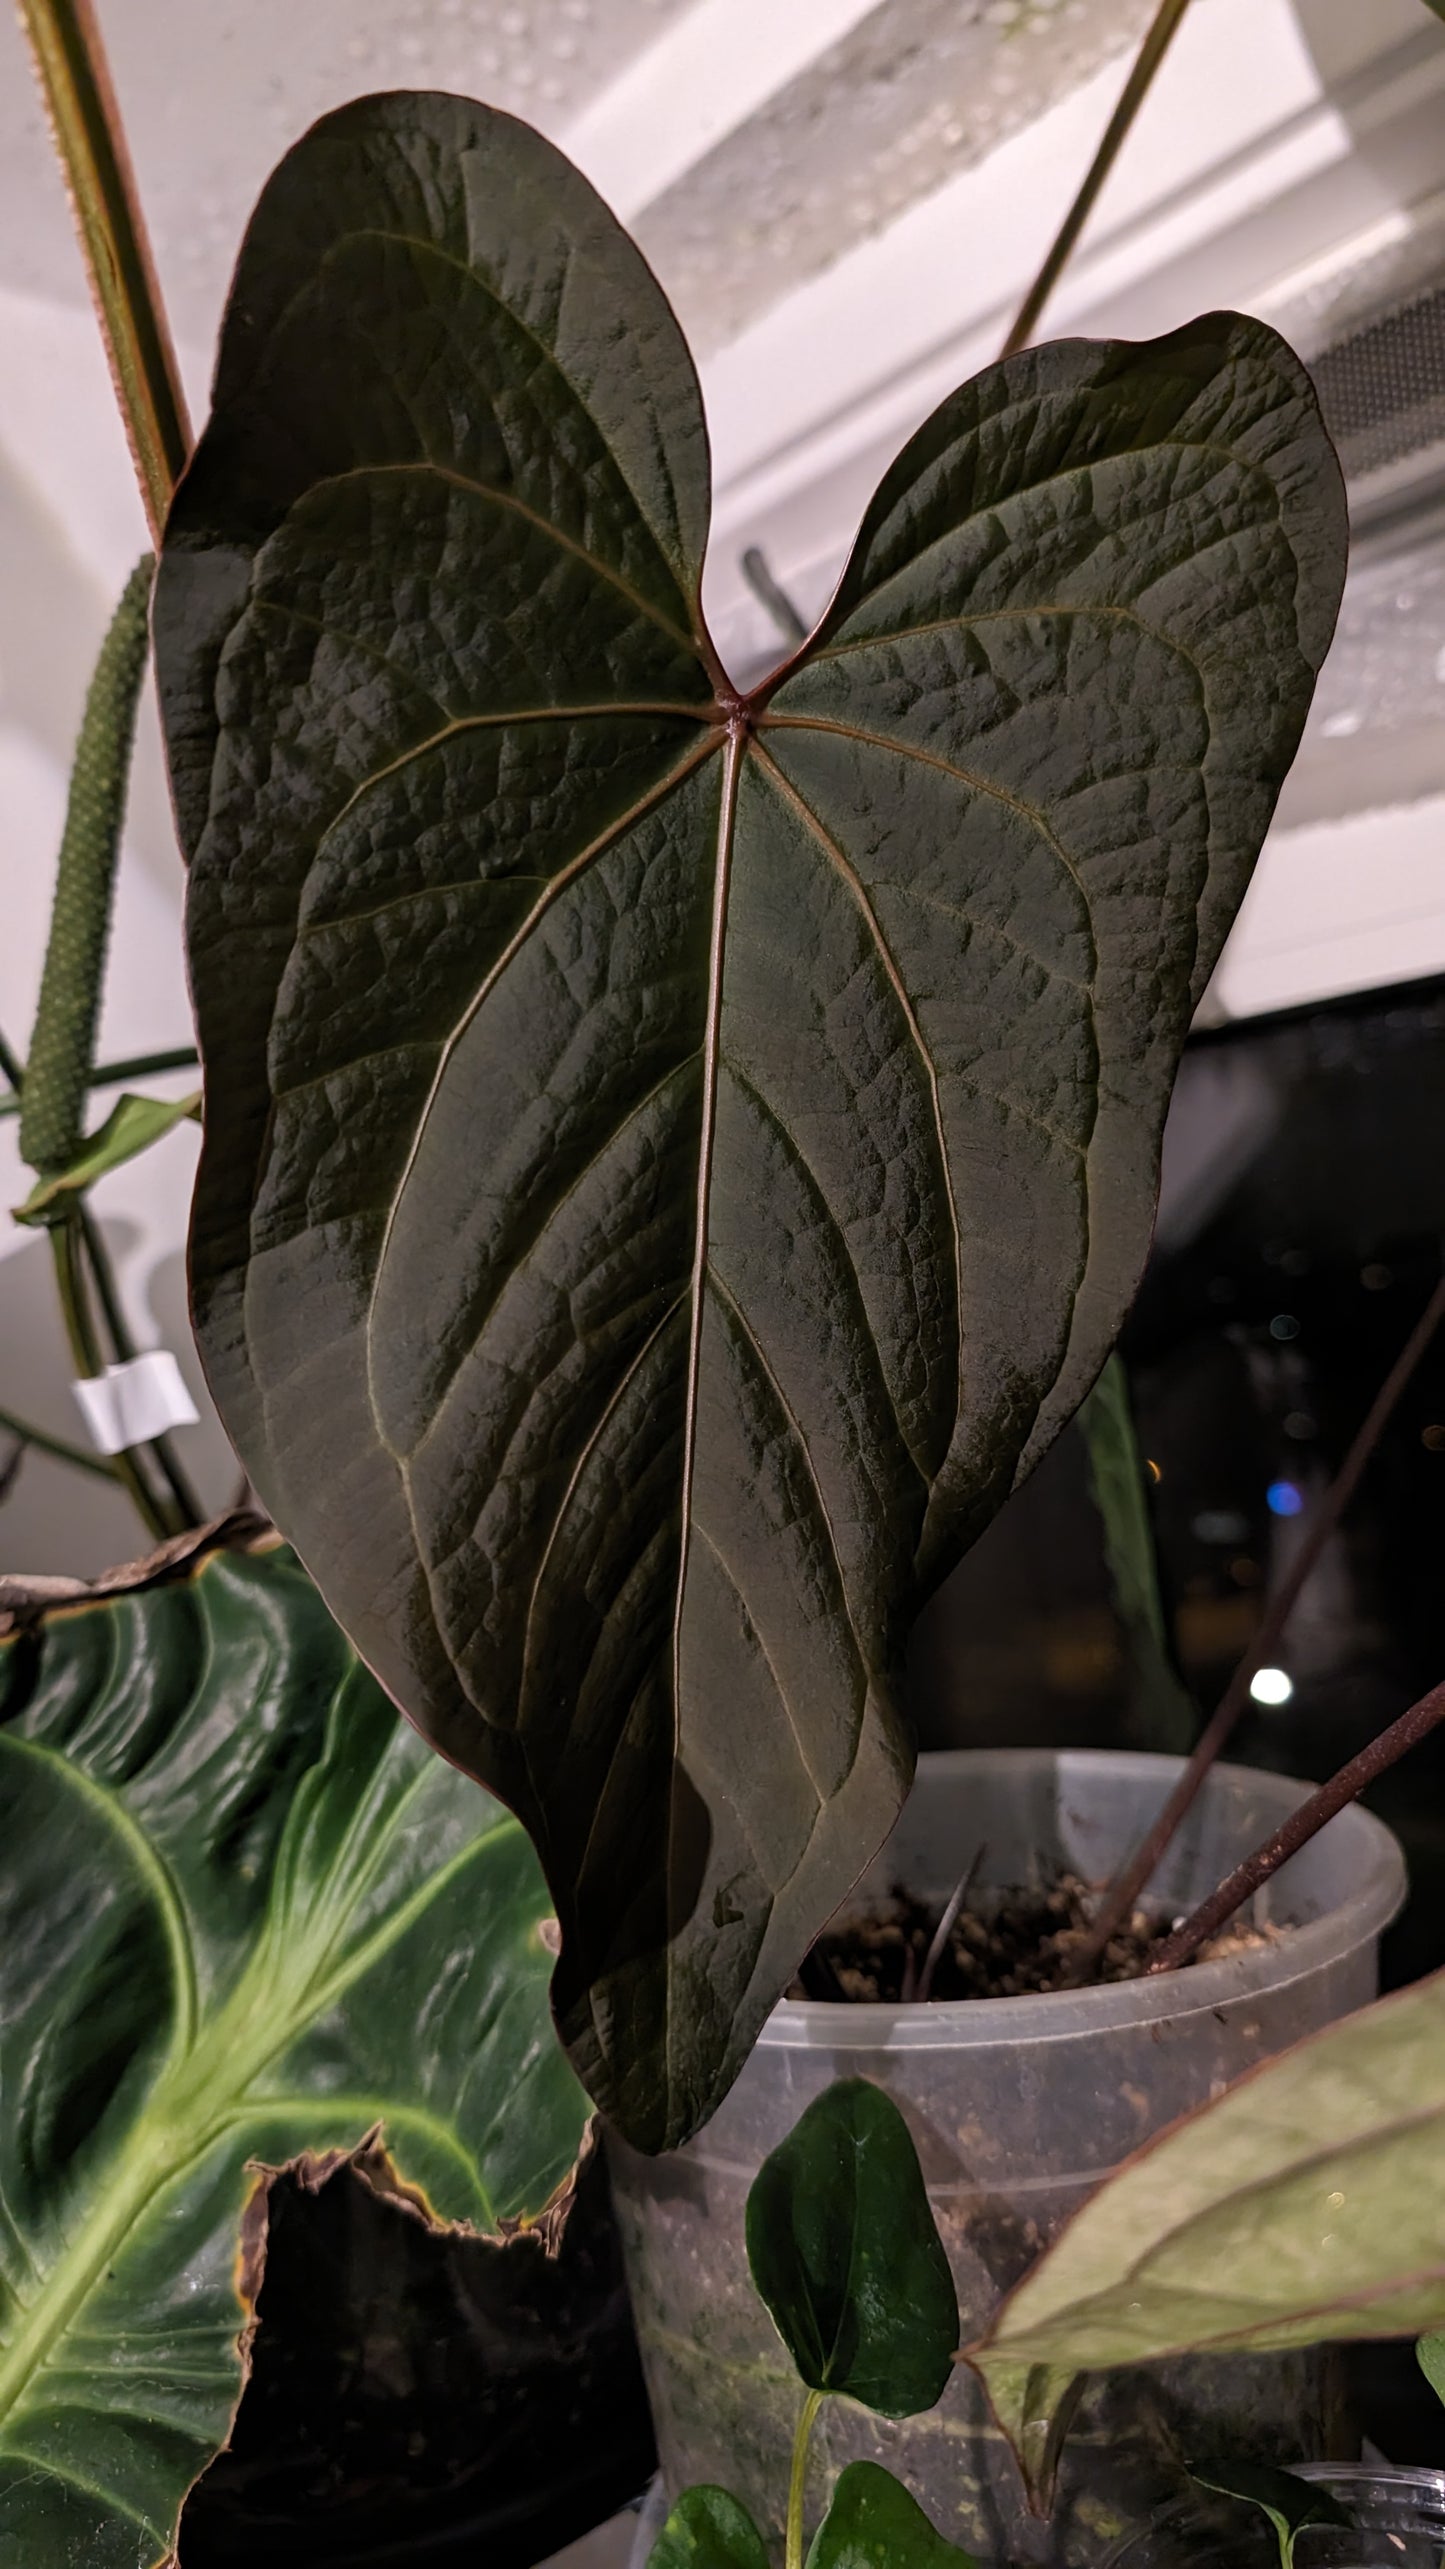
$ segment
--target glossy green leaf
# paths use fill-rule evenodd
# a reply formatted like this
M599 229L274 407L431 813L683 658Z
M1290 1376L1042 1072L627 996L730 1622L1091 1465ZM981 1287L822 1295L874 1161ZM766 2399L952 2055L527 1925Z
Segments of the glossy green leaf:
M0 2391L0 2557L32 2569L145 2569L170 2551L185 2492L224 2440L242 2388L245 2339L264 2265L271 2172L297 2164L315 2184L345 2164L424 2218L486 2232L541 2214L574 2165L586 2107L546 2021L545 1889L524 1832L500 1807L432 1756L357 1662L290 1554L277 1550L204 1553L170 1580L53 1607L0 1648Z
M69 1166L42 1179L15 1212L16 1221L27 1224L40 1224L51 1218L68 1197L81 1194L107 1173L143 1152L185 1120L200 1120L201 1094L198 1090L176 1101L161 1100L130 1093L123 1094L98 1130L84 1142Z
M649 2569L769 2569L767 2549L748 2511L723 2488L703 2484L684 2491L673 2508L649 2556Z
M1001 2308L985 2338L967 2351L1017 2449L1022 2415L1038 2448L1075 2374L1207 2350L1265 2351L1338 2339L1412 2334L1445 2323L1445 2199L1438 2176L1445 2142L1445 1974L1438 1974L1317 2034L1240 2079L1220 2097L1142 2148L1088 2200Z
M899 2419L933 2407L948 2384L959 2333L957 2298L908 2126L890 2096L867 2080L837 2081L812 2103L758 2171L746 2203L746 2240L751 2276L805 2385L813 2390L846 2394L883 2415Z
M1445 2331L1432 2331L1422 2335L1416 2344L1416 2354L1420 2369L1440 2400L1445 2404Z
M720 671L697 602L709 507L707 446L693 364L654 279L587 183L535 132L467 101L412 94L357 102L318 124L272 176L247 236L223 337L212 419L172 512L154 626L174 786L191 868L189 940L209 1109L191 1252L197 1322L213 1390L254 1480L368 1662L439 1747L503 1796L536 1838L563 1932L552 2003L583 2081L641 2147L678 2142L715 2107L801 1955L888 1830L912 1774L901 1659L915 1612L1079 1404L1121 1323L1150 1239L1160 1132L1178 1050L1264 833L1333 624L1346 549L1342 487L1306 376L1267 327L1218 315L1152 344L1044 347L993 368L942 405L883 480L825 621L798 659L744 701Z
M1190 2465L1191 2477L1204 2489L1251 2503L1264 2513L1274 2529L1282 2569L1292 2569L1296 2539L1308 2525L1350 2526L1349 2513L1328 2490L1312 2484L1283 2469L1248 2463L1199 2464Z
M970 2554L944 2540L906 2489L885 2469L864 2459L848 2465L838 2477L826 2515L808 2550L808 2569L976 2569Z

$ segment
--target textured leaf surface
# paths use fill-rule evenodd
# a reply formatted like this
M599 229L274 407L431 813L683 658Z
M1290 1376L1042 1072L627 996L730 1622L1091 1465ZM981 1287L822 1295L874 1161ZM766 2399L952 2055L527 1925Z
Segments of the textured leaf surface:
M0 1651L0 2524L0 2560L34 2569L82 2559L88 2569L145 2569L169 2551L184 2492L223 2441L242 2385L241 2335L264 2260L267 2169L301 2159L316 2178L358 2151L370 2182L480 2232L542 2209L573 2165L586 2109L546 2019L545 1890L524 1833L507 1813L429 1754L356 1660L289 1554L212 1553L176 1582L60 1608Z
M123 1094L105 1121L82 1145L74 1160L62 1171L46 1175L15 1210L15 1219L22 1223L42 1223L69 1196L84 1192L103 1176L147 1149L183 1121L200 1118L201 1092L195 1092L177 1101L160 1100L129 1093Z
M747 2510L725 2489L701 2484L681 2493L649 2555L649 2569L769 2569L767 2549Z
M970 2555L942 2538L907 2490L890 2472L864 2459L849 2465L839 2476L826 2515L808 2551L808 2569L976 2569Z
M1026 2408L1036 2446L1046 2413L1055 2413L1073 2374L1202 2350L1265 2351L1338 2339L1413 2334L1445 2322L1445 2201L1438 2175L1445 2138L1445 1975L1436 1975L1293 2047L1145 2147L1090 2198L1004 2305L984 2340L968 2351L1018 2449L1018 2418Z
M192 1247L198 1329L218 1402L258 1487L368 1661L431 1739L505 1798L536 1838L564 1934L552 2003L583 2080L640 2146L680 2140L715 2106L801 1954L885 1835L912 1772L899 1672L912 1617L1089 1388L1134 1289L1152 1224L1159 1136L1177 1051L1258 849L1334 621L1346 544L1341 484L1304 374L1270 330L1224 315L1141 347L1072 343L1021 354L946 401L883 480L826 620L800 659L744 703L718 670L697 601L710 498L701 405L688 351L648 270L584 180L528 128L462 100L398 95L328 117L280 165L251 225L226 321L212 421L174 507L154 626L175 790L192 869L188 926L209 1109Z
M804 2383L812 2390L846 2394L887 2417L907 2417L934 2406L948 2384L960 2328L952 2273L937 2231L911 2134L892 2098L869 2081L837 2081L817 2098L760 2168L746 2202L746 2245L752 2276Z

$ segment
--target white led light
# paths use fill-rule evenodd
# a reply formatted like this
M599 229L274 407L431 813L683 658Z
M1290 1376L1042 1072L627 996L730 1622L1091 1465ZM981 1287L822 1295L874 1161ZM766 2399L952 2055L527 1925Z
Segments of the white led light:
M1263 1705L1278 1706L1290 1700L1294 1692L1293 1681L1283 1669L1267 1666L1259 1669L1251 1679L1249 1691L1253 1700Z

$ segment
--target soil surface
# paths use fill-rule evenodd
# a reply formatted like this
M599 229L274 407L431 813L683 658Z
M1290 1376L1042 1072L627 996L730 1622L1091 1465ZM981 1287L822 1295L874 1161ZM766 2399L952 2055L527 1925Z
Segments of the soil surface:
M928 1904L897 1888L887 1902L837 1921L819 1938L788 1991L789 1997L851 2002L951 2001L1056 1991L1089 1925L1098 1893L1075 1874L1063 1873L1046 1885L966 1897L929 1962L943 1915L942 1904ZM1173 1917L1137 1909L1109 1942L1094 1980L1117 1983L1143 1975L1153 1950L1173 1930ZM1205 1961L1273 1943L1279 1931L1233 1921L1195 1957Z

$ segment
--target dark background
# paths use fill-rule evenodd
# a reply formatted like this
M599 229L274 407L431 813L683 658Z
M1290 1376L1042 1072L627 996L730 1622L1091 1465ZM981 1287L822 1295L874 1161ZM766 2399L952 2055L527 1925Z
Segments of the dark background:
M1445 1247L1445 984L1436 980L1197 1036L1186 1053L1171 1115L1155 1253L1122 1344L1142 1450L1157 1469L1152 1502L1162 1579L1181 1669L1202 1718L1213 1707L1306 1520L1271 1512L1270 1486L1288 1483L1307 1506L1330 1479L1438 1279ZM1143 1745L1115 1620L1081 1436L1071 1428L925 1612L914 1637L911 1706L923 1745ZM1249 1710L1227 1755L1313 1780L1329 1775L1445 1673L1445 1326L1397 1409L1344 1523L1303 1593L1276 1658L1295 1684L1287 1705ZM1435 1734L1367 1797L1405 1842L1411 1896L1383 1951L1387 1987L1445 1965L1445 1733ZM1408 2345L1365 2349L1352 2360L1365 2431L1394 2460L1445 2465L1445 2412L1423 2384Z

